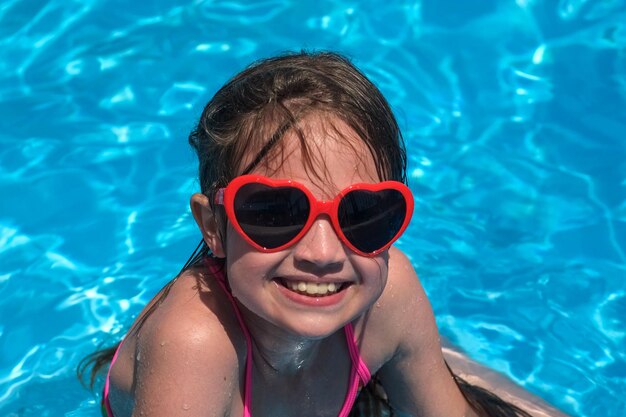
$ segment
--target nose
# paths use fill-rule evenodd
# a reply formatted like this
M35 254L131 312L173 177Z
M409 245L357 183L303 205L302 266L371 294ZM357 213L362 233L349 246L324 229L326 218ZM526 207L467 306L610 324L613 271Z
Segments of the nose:
M305 267L318 269L330 270L340 270L345 258L345 254L343 246L332 225L330 218L326 215L320 215L314 222L311 227L307 232L295 245L293 249L293 254L295 261Z

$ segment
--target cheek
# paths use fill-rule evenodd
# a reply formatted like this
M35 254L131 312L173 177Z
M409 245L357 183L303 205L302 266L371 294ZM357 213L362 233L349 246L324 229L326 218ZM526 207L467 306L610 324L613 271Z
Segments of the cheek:
M236 288L250 289L252 287L265 284L274 276L273 271L276 265L280 262L281 254L269 254L260 252L253 247L230 226L227 228L226 247L226 262L230 285L234 292Z
M259 253L256 249L249 244L244 237L239 234L232 226L230 222L226 226L225 243L225 252L227 260L237 260L251 253Z
M246 243L244 239L237 233L228 221L225 231L225 236L223 236L223 241L226 257L228 259L237 259L238 253L245 249L242 244Z
M354 267L360 276L364 284L371 287L375 291L382 293L387 281L388 273L388 251L371 258L356 256L357 257L353 262Z

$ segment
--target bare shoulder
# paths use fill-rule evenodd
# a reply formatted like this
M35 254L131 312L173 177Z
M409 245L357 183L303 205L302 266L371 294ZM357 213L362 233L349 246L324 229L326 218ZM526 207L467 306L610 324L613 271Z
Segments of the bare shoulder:
M426 303L430 311L430 305L420 281L410 261L402 251L392 246L389 256L389 273L387 286L384 294L385 298L406 297L401 301L407 301L411 303ZM394 306L400 303L394 302Z
M218 356L222 359L237 359L236 351L238 328L232 309L223 291L216 283L206 279L201 274L192 272L182 275L162 303L146 321L137 336L137 348L153 352L158 355L172 356L171 360L191 355L204 355L208 358ZM209 355L206 348L220 349L220 355Z
M369 338L380 342L372 343L388 355L376 370L392 405L401 415L463 415L468 411L466 402L448 371L443 358L438 330L430 303L408 258L399 249L391 249L389 255L389 269L387 283L382 295L373 310L371 323L375 323L374 330L382 336ZM368 334L369 322L364 333Z
M432 337L439 338L431 305L419 279L410 261L404 253L393 246L389 254L389 268L387 285L377 305L381 309L382 315L390 329L395 330L402 336L406 336L407 332L418 334L422 341L424 337ZM395 326L389 326L392 322Z
M401 350L424 351L440 350L439 343L439 336L431 306L418 277L409 259L399 249L392 247L389 253L389 267L387 283L381 296L363 320L365 324L363 332L365 336L370 335L370 340L385 341L385 343L373 343L374 361L381 356L384 363Z
M134 415L169 416L183 415L188 416L214 416L227 414L234 395L238 395L241 351L241 336L237 324L233 319L232 308L220 287L204 280L200 273L189 272L180 277L164 300L147 319L134 338L134 379L133 383Z

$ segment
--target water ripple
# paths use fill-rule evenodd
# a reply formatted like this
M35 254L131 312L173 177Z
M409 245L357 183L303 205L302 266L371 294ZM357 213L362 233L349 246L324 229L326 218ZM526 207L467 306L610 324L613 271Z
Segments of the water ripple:
M118 341L141 308L177 272L199 238L188 207L188 196L198 189L195 164L185 140L204 103L230 76L253 60L293 48L334 49L349 55L379 86L396 112L407 143L410 183L416 197L416 214L408 231L398 243L414 264L430 297L442 332L474 356L569 412L586 417L616 415L625 408L626 358L624 353L626 250L626 123L616 112L626 104L626 12L623 1L582 0L493 2L421 1L407 3L255 1L138 2L122 6L101 1L7 0L0 7L0 187L0 414L12 416L98 416L97 400L81 388L74 377L74 367L85 354Z

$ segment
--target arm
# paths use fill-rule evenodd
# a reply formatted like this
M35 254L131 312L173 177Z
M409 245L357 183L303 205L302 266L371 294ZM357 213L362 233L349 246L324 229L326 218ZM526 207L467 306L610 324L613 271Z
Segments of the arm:
M515 405L528 412L534 417L568 417L497 372L473 361L458 351L453 349L445 339L443 351L430 304L408 259L398 250L390 251L389 293L383 295L381 302L386 302L390 317L385 320L388 327L398 328L393 336L398 339L398 347L391 360L382 367L380 373L383 385L393 407L405 413L399 415L432 416L445 415L474 416L478 414L463 399L459 400L458 396L460 392L445 365L444 358L454 373L473 385L484 388L502 399ZM456 410L463 408L458 404L464 404L465 414L461 411L456 413L439 411L447 407ZM465 395L476 395L466 391ZM399 306L405 306L398 312Z
M528 412L534 417L569 417L550 405L542 399L517 385L513 381L501 374L481 364L472 360L467 356L451 345L445 338L442 342L444 346L443 353L446 360L453 372L471 384L488 390L502 399L515 405Z
M381 368L379 374L393 408L399 415L420 416L431 416L468 417L475 415L465 400L445 364L442 353L438 331L430 304L409 261L399 250L394 249L390 251L389 274L387 286L379 304L386 327L383 334L386 339L394 341L395 351L388 361Z

